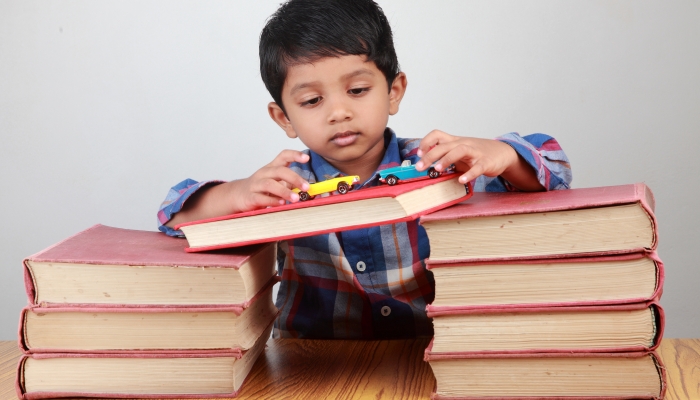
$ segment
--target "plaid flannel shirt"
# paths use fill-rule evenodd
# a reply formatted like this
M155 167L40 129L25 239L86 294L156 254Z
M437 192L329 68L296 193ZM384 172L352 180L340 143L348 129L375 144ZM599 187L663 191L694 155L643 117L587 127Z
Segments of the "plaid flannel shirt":
M434 281L424 262L430 253L429 241L424 230L417 221L413 221L282 241L279 246L278 271L282 279L276 302L281 312L275 323L273 337L357 339L401 338L432 335L432 324L426 314L426 306L434 299ZM571 180L571 171L567 157L555 139L545 134L535 134L522 137L515 133L510 133L496 139L511 145L517 152L536 172L540 183L548 190L567 189ZM194 192L205 186L222 183L218 181L199 182L188 179L171 188L158 213L159 230L176 237L182 233L163 226ZM377 171L400 165L403 160L418 161L417 150L420 139L400 139L387 127L385 138L385 153ZM306 150L311 160L305 164L293 163L290 167L310 183L339 176L342 174L316 153ZM475 181L475 191L512 191L517 190L500 177L492 178L481 176ZM378 172L363 184L359 189L379 185Z

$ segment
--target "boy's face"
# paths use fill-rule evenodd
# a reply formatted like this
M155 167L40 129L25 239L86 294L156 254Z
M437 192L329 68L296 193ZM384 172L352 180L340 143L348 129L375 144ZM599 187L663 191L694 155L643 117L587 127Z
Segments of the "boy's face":
M345 174L354 174L358 167L370 164L375 168L382 159L384 152L384 140L383 135L389 116L397 112L406 87L406 78L402 72L398 75L389 91L385 77L373 62L365 62L366 56L348 55L347 56L323 58L312 63L298 64L289 67L282 93L282 100L287 113L286 117L277 103L270 103L268 108L271 116L285 131L290 138L299 138L307 147L320 155Z

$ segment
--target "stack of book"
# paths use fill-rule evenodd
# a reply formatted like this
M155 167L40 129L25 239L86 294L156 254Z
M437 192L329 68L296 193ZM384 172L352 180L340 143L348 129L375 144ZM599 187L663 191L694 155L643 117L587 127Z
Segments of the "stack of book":
M663 264L656 254L657 233L652 192L643 184L535 193L476 193L470 201L423 217L421 221L432 245L428 267L434 274L436 289L435 301L426 309L433 320L435 335L425 354L438 381L433 398L663 398L665 390L664 368L654 350L659 345L664 327L664 313L658 302L663 286Z
M198 254L186 254L186 240L167 237L161 233L122 229L96 225L24 260L26 289L30 303L21 313L19 329L19 345L24 354L18 364L17 391L21 399L64 397L111 397L127 398L144 397L234 397L267 342L277 310L272 301L272 287L276 280L275 267L276 247L270 244Z

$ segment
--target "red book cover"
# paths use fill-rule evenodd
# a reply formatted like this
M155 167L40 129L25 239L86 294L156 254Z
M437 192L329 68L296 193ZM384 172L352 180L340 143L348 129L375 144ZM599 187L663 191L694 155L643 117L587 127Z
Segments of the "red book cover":
M205 241L196 246L192 246L192 227L210 226L212 230L221 232L221 222L254 218L256 222L267 216L280 220L300 210L324 207L358 202L371 208L371 202L364 202L368 200L384 198L397 198L415 191L427 190L431 186L453 180L457 183L457 175L449 174L433 179L425 179L392 186L383 185L350 192L344 195L332 195L303 202L292 203L284 205L180 224L175 229L181 229L190 242L190 246L186 250L190 252L196 252L282 240L348 230L357 229L386 224L411 221L430 213L453 205L469 198L473 193L471 182L464 186L464 192L457 197L450 201L432 205L428 208L399 217L377 217L378 220L369 222L363 221L356 215L345 215L341 213L335 218L326 219L332 227L321 229L308 229L301 224L294 228L291 233L279 234L266 234L250 239L239 240L234 236L226 236L213 245ZM313 218L313 214L309 214L309 219ZM449 186L443 185L447 190ZM268 219L269 223L275 223Z
M611 348L581 349L574 349L540 348L524 350L491 350L468 352L444 352L438 353L445 356L455 356L469 354L504 354L559 353L565 354L580 353L605 353L647 351L656 349L659 345L663 335L665 324L665 315L662 307L658 304L657 299L645 302L628 304L608 305L592 305L536 307L493 307L471 308L443 307L437 309L428 307L427 314L429 318L438 318L443 316L460 315L499 314L533 314L542 313L546 314L567 313L581 313L605 311L610 312L621 312L648 309L652 312L652 320L655 327L652 343L647 346L638 346ZM494 329L492 336L497 336L499 332Z
M421 224L425 225L435 221L466 219L480 217L535 213L542 213L578 209L583 209L628 204L639 204L648 215L651 222L653 233L653 241L650 248L638 248L621 251L562 254L526 257L498 257L502 260L528 258L554 258L642 252L655 250L658 242L657 231L657 223L654 214L655 201L651 189L643 183L623 185L574 189L543 192L482 192L476 193L467 201L446 209L430 213L421 218ZM434 265L440 263L452 263L460 260L452 259L450 260L435 260L429 261ZM487 261L494 258L472 258L468 261Z
M661 359L655 351L614 352L606 353L592 353L588 352L564 354L554 353L501 353L497 354L483 353L459 353L449 354L432 352L432 341L425 351L424 360L428 362L443 360L470 359L497 359L560 358L628 358L651 357L656 368L660 382L659 394L645 397L633 396L564 396L500 396L496 395L487 397L453 396L446 396L433 392L430 399L439 400L475 400L479 399L498 400L532 400L537 399L560 400L591 400L614 399L622 400L631 399L648 399L659 400L663 399L666 391L666 372Z
M655 288L651 294L646 297L593 300L582 302L565 302L531 303L488 305L479 305L463 307L461 309L472 309L476 310L495 307L502 311L513 309L533 307L589 306L594 305L608 305L638 303L643 303L655 299L660 299L663 292L663 286L665 279L665 268L656 251L649 252L645 251L636 253L583 257L540 259L522 259L505 261L509 264L531 265L540 264L544 262L552 264L575 263L604 262L634 260L646 257L654 261L657 266ZM503 264L504 260L471 261L455 262L438 262L426 260L427 270L433 270L447 268L468 268L472 266L494 265ZM437 306L429 304L426 309L430 313L436 313L454 308L450 306Z
M152 399L175 398L229 398L237 396L254 363L263 351L272 329L270 323L251 349L246 351L228 351L193 353L184 352L178 353L152 353L135 351L126 353L107 354L93 353L43 353L23 355L18 362L15 387L18 398L24 400L58 398L145 398ZM134 379L139 380L138 372L134 373L127 368L119 368L120 363L106 367L100 360L130 359L135 360L143 360L147 369L150 360L166 359L175 361L185 359L229 359L233 366L233 375L229 368L226 379L230 378L233 389L224 393L209 392L189 393L185 390L180 393L172 391L172 373L178 373L187 376L180 379L207 383L212 373L205 364L199 367L170 367L173 371L149 370L145 375L162 390L157 393L146 392L136 383L120 385L118 389L107 390L105 385L98 385L94 390L82 390L78 388L80 379L70 379L74 376L84 378L81 372L72 370L70 366L52 366L47 364L48 368L64 378L48 377L44 375L37 376L27 371L27 361L32 360L40 363L44 360L49 362L62 359L96 359L97 363L88 367L102 372L101 378L111 380L112 375L126 376L125 380L129 382ZM57 380L63 388L50 390L31 390L32 384L42 383L49 379ZM76 390L71 387L70 382L76 383Z
M82 264L97 268L102 265L133 266L217 268L227 268L238 270L256 255L270 249L266 244L236 249L229 249L200 254L187 254L184 250L187 245L186 239L170 237L159 232L116 228L97 224L23 260L25 286L30 305L36 305L37 287L30 271L29 262L38 262L63 264L67 263ZM274 274L274 260L271 261L270 275ZM264 277L263 283L271 277ZM67 304L59 304L61 308Z

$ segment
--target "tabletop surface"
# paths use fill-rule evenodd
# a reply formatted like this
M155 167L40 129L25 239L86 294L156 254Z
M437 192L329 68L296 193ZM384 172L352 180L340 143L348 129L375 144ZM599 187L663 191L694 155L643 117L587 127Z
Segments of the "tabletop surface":
M429 339L388 340L378 341L270 339L263 355L259 358L241 389L238 399L280 398L319 399L428 399L436 382L428 363L423 361L423 351L428 346ZM658 351L667 370L668 384L666 400L700 399L700 339L663 339ZM20 354L15 341L0 341L0 400L17 400L14 387L16 365Z

